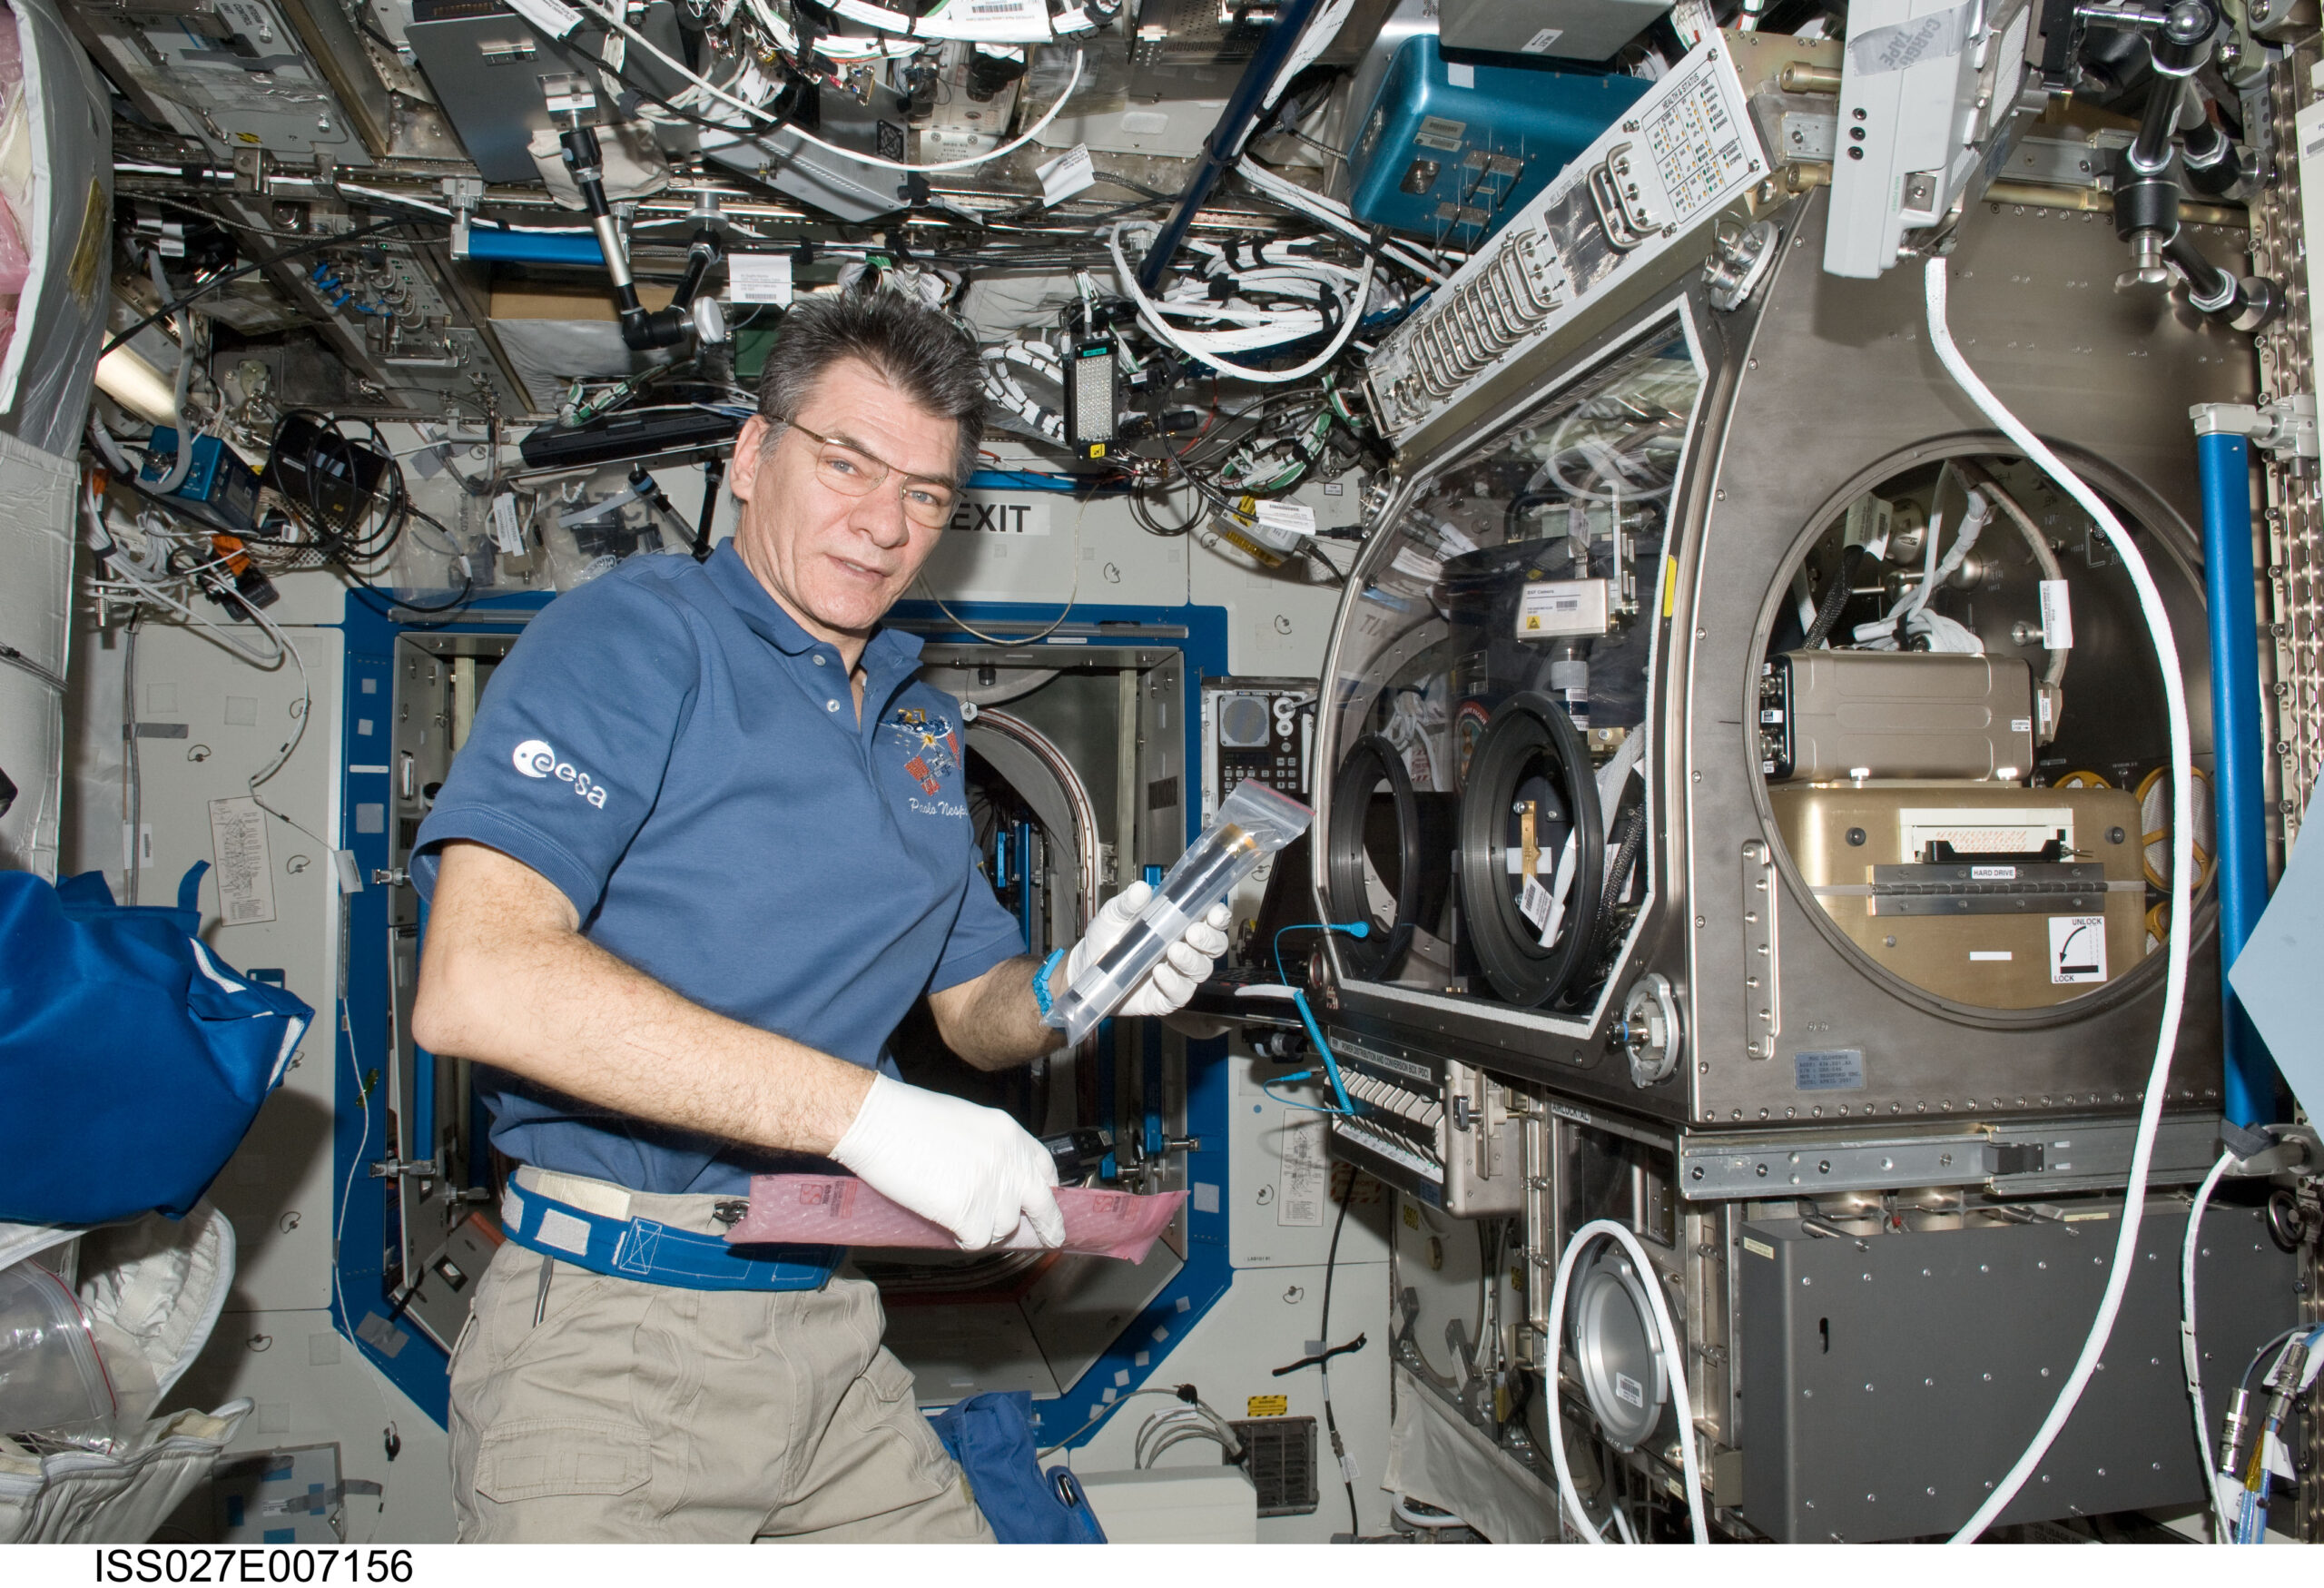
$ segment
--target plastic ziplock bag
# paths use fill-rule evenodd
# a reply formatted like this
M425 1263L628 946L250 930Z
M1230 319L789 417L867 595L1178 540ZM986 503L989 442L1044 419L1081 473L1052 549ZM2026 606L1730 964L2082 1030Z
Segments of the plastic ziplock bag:
M25 1261L0 1271L0 1432L27 1445L77 1445L109 1449L118 1410L117 1399L89 1323L72 1290L56 1276L35 1262Z
M1118 1008L1194 921L1229 894L1266 857L1285 848L1308 828L1314 814L1307 807L1256 781L1245 781L1222 800L1217 814L1171 869L1124 936L1080 973L1049 1011L1049 1023L1063 1031L1068 1045L1078 1043Z

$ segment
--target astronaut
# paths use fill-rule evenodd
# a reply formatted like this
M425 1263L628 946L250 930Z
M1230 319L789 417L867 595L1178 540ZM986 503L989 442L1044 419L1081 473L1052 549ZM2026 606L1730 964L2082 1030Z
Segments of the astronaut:
M1051 1158L1007 1114L902 1083L883 1048L923 991L948 1046L988 1070L1025 1063L1059 1044L1043 1016L1077 972L1121 937L1148 893L1138 883L1106 905L1080 942L1037 964L977 866L950 699L917 678L919 640L881 625L950 521L983 430L978 350L941 316L891 293L807 299L789 313L731 466L738 529L707 561L640 556L551 604L495 673L471 733L419 836L412 873L430 904L412 1033L424 1048L474 1061L495 1148L517 1163L501 1209L508 1239L483 1278L451 1365L450 1435L460 1537L478 1541L989 1540L963 1478L917 1410L911 1374L882 1346L879 1298L832 1248L728 1248L753 1173L840 1166L979 1250L1029 1227L1050 1246L1063 1239ZM1189 926L1122 1010L1157 1017L1180 1009L1226 946L1223 905Z

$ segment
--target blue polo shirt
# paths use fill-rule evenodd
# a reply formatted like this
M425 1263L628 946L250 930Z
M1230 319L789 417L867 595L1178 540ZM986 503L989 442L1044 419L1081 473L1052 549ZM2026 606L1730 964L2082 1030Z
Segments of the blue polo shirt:
M965 982L1026 950L1022 934L979 869L964 789L959 703L916 678L921 641L881 628L862 655L868 685L859 724L838 650L809 636L764 590L728 542L703 565L679 556L637 557L544 608L491 676L472 729L419 832L411 873L424 897L432 892L440 844L471 839L518 859L566 893L591 941L699 1005L861 1065L879 1066L891 1033L921 993ZM799 1161L615 1114L496 1070L479 1068L475 1084L492 1115L492 1142L518 1161L656 1193L743 1194L749 1176Z

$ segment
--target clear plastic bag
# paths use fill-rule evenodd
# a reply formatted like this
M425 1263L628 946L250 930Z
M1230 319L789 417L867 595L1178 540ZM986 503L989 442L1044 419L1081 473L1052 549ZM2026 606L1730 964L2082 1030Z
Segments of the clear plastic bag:
M109 1452L114 1441L119 1410L114 1390L89 1321L72 1290L54 1274L29 1259L0 1270L0 1432L33 1450L66 1445Z
M1281 850L1305 832L1314 817L1309 808L1257 782L1245 781L1222 800L1217 814L1170 870L1123 938L1082 971L1051 1009L1048 1023L1064 1031L1068 1043L1077 1043L1117 1009L1195 920L1230 893L1266 857Z

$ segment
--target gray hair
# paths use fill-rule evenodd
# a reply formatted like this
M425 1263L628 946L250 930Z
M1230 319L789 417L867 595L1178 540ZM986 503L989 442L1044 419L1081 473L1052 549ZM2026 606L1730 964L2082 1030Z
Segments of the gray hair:
M850 360L864 363L921 409L958 424L954 483L964 484L974 469L986 426L982 366L978 346L941 311L891 291L830 293L802 299L784 316L776 343L766 358L759 390L759 412L774 426L792 423L827 370Z

